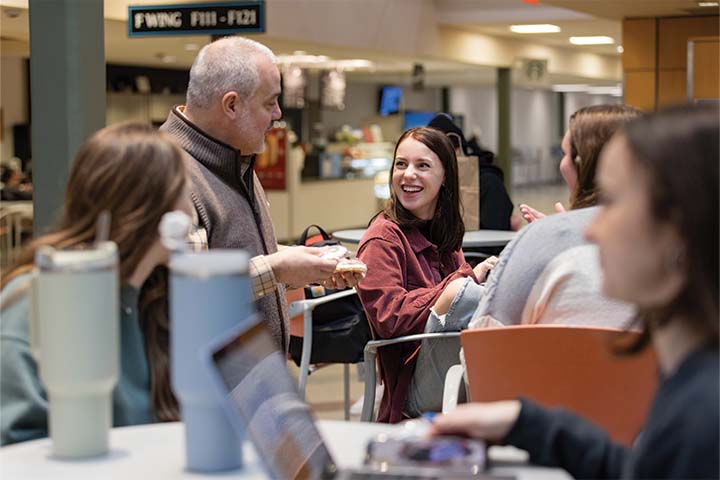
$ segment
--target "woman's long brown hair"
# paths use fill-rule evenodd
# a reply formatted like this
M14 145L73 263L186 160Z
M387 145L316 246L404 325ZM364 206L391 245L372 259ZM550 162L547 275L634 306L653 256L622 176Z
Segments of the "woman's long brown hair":
M425 223L402 206L392 187L392 179L398 146L407 138L412 138L422 143L437 155L444 169L445 175L443 185L440 190L437 205L430 223L430 239L437 247L441 258L445 258L461 248L465 228L462 217L457 161L454 148L451 142L445 134L433 128L417 127L405 131L396 143L392 164L389 176L389 183L391 195L384 210L384 214L395 223L404 228L413 227Z
M577 172L577 185L571 196L571 209L585 208L596 205L598 201L598 192L595 178L599 156L604 146L617 130L641 115L640 111L633 107L621 104L614 105L597 105L581 108L572 115L569 122L571 157Z
M0 285L4 288L11 280L33 268L35 252L39 247L47 245L60 249L91 243L95 240L96 222L101 212L108 211L111 216L110 239L118 245L120 282L125 284L158 237L158 225L163 214L173 209L184 192L186 180L181 150L163 134L146 125L127 123L102 129L84 142L77 153L65 192L63 212L55 230L34 240L22 253L17 264L2 279ZM146 349L151 372L151 394L154 414L159 421L178 420L179 409L170 387L168 361L168 321L166 268L158 266L140 291L140 325L144 332Z
M638 351L649 341L652 328L663 325L678 318L699 333L716 350L720 342L719 306L720 292L720 272L718 201L720 201L718 159L720 155L720 111L716 105L700 106L683 106L667 108L640 121L634 122L625 129L622 135L630 152L634 166L648 176L650 213L656 223L672 226L682 239L685 249L684 254L679 252L673 268L683 271L687 280L678 295L661 307L640 311L639 316L643 330L643 339L633 348Z

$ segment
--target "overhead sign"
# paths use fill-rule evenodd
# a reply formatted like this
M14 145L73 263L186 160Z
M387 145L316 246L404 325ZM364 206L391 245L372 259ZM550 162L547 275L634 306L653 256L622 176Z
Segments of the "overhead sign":
M263 0L233 2L147 6L128 6L128 37L148 36L185 35L221 35L241 33L265 32L265 4Z

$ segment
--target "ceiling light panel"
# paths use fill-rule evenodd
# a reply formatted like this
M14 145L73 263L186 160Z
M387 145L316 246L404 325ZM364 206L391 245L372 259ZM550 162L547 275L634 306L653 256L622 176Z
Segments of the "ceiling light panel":
M560 27L550 24L536 24L532 25L511 25L510 30L515 33L526 34L553 33L557 33L561 31Z
M608 36L574 36L569 38L570 44L579 45L599 45L614 44L615 42L613 38Z

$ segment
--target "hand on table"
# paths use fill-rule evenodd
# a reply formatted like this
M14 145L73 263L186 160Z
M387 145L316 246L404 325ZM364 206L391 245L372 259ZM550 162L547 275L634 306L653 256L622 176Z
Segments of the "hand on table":
M522 406L518 400L494 402L462 404L447 414L436 416L429 434L433 436L442 435L461 435L495 442L499 442L503 440L517 420Z
M498 259L496 256L491 256L485 260L474 267L473 270L478 282L480 283L485 281L487 276L492 269L497 265Z

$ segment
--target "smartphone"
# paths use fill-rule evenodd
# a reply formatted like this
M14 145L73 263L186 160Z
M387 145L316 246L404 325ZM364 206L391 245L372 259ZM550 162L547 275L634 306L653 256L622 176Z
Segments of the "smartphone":
M458 437L442 437L411 439L396 439L381 435L368 444L366 459L366 464L379 470L391 472L396 468L406 469L409 467L431 471L436 470L443 472L444 476L468 476L477 475L485 470L486 462L486 446L483 441Z

